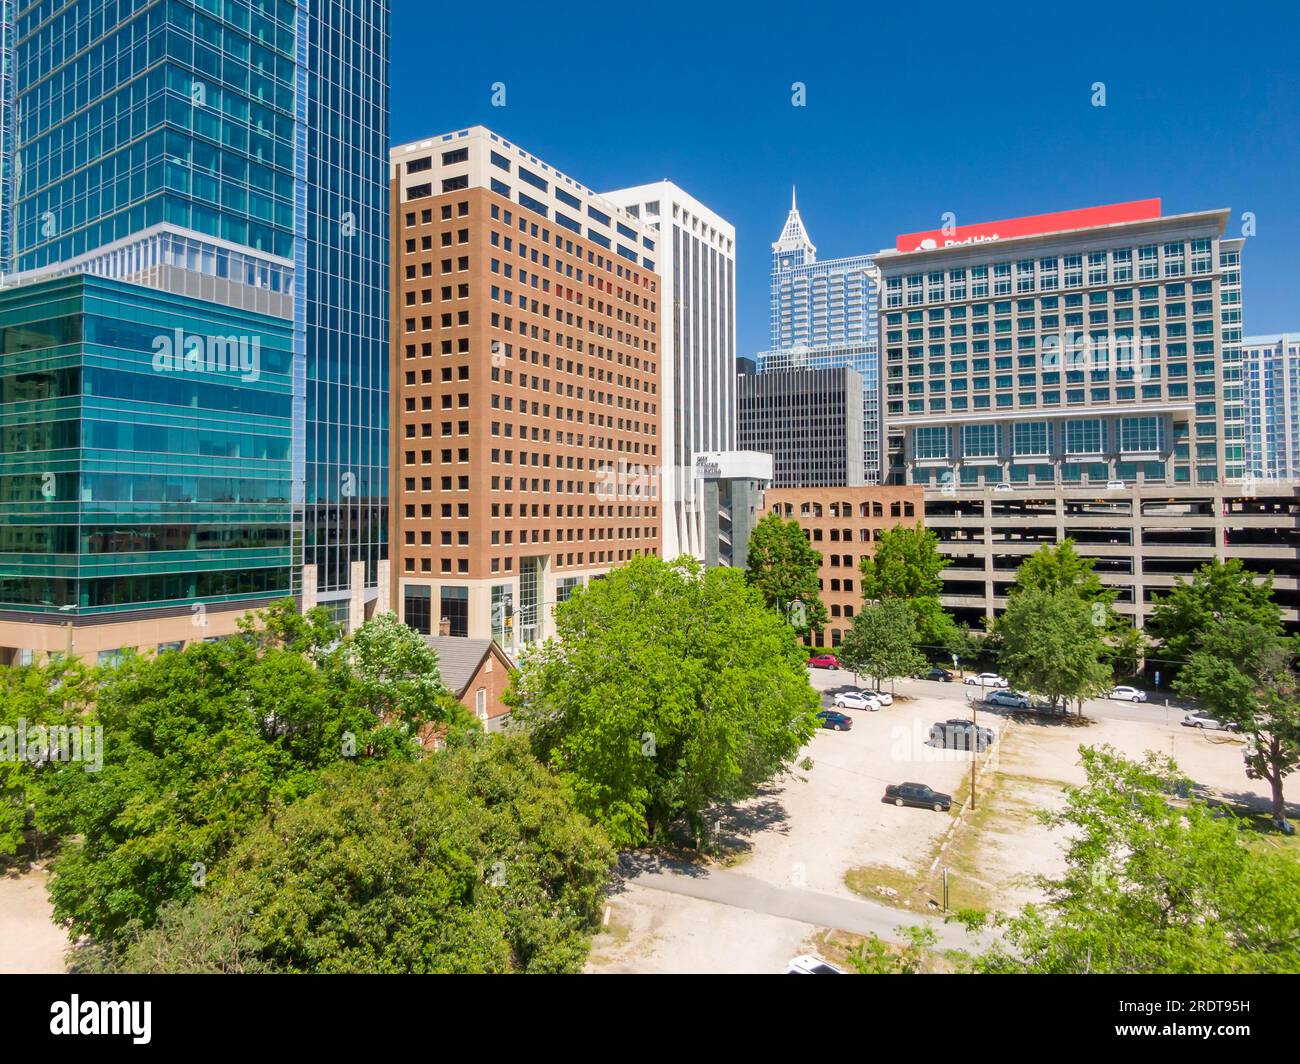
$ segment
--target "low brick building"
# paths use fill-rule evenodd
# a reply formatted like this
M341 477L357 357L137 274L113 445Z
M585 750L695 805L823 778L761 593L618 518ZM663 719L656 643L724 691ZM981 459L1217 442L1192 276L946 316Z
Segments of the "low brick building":
M465 707L480 720L486 731L500 731L508 720L510 712L502 697L508 688L515 665L494 639L438 635L426 637L426 641L438 656L440 673L443 681Z
M898 525L913 525L924 520L924 489L916 486L857 486L853 487L771 488L765 494L765 509L787 520L797 520L814 548L823 555L819 578L822 599L829 615L826 631L812 634L807 641L812 645L839 645L862 603L859 565L863 557L870 556L884 531Z

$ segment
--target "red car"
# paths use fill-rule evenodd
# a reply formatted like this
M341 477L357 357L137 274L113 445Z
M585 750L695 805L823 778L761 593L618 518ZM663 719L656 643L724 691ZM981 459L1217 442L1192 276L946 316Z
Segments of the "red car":
M840 664L838 660L834 655L826 654L809 658L807 662L808 667L813 668L820 668L834 670L840 668Z

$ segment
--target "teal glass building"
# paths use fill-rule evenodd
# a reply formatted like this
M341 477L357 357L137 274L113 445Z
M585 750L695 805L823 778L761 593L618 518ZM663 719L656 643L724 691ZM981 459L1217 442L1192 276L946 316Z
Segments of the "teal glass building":
M388 227L388 1L378 0L8 0L0 5L2 204L0 227L4 345L0 350L0 506L20 530L0 540L0 649L25 645L4 634L5 619L72 621L102 611L157 617L302 593L305 566L314 574L310 593L345 617L360 578L363 599L375 600L387 547ZM229 359L230 345L246 360L257 347L257 375L182 359L177 370L158 370L151 358L165 338ZM57 496L32 498L33 474L52 474ZM116 526L122 534L83 533Z
M0 408L5 414L0 430L0 597L7 610L102 615L185 602L213 604L285 591L294 560L291 494L293 333L289 321L83 274L0 291ZM186 341L205 338L204 349L182 342L182 350L196 356L188 368L171 357L177 329ZM205 341L220 336L220 352Z

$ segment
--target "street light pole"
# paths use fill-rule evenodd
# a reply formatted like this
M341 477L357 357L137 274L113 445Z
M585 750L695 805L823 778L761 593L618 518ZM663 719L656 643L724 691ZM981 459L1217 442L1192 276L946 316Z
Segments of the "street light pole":
M978 734L977 711L978 701L976 697L971 703L972 707L972 762L970 786L970 806L973 812L976 807L976 774L978 754Z

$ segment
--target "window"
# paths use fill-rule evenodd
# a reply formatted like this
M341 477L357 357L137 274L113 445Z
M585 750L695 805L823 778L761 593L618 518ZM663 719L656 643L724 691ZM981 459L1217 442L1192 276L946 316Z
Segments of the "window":
M948 458L948 447L947 428L940 426L936 427L921 427L914 430L913 440L914 458L921 459Z
M1012 427L1012 453L1017 456L1031 455L1036 456L1043 456L1050 453L1051 439L1050 423L1046 421L1015 422Z
M964 456L969 458L990 457L997 457L999 452L998 428L996 424L979 423L963 425L962 430L962 443Z
M463 637L468 636L468 587L448 587L444 586L441 590L440 603L440 621L448 622L449 626L448 635Z
M1065 427L1065 450L1067 454L1099 454L1104 451L1105 435L1104 424L1101 419L1079 419L1067 421Z
M1120 423L1120 449L1127 453L1149 453L1158 452L1164 448L1163 419L1153 416L1121 418Z

